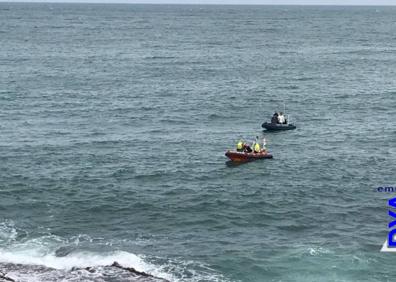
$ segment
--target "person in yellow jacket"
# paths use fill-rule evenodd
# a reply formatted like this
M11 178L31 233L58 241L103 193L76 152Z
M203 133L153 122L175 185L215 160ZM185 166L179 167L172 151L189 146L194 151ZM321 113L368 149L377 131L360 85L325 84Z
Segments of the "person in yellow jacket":
M257 142L255 142L254 146L253 146L255 154L256 153L260 153L261 151L260 144Z
M242 152L244 148L244 143L241 139L237 144L237 150L238 152Z
M259 153L261 148L260 147L258 136L256 136L255 140L252 145L253 151L255 153Z

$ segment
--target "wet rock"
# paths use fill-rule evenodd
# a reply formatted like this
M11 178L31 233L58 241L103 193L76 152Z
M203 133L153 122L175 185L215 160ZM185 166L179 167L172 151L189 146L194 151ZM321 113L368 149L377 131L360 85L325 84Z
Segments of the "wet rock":
M127 271L143 277L147 277L158 278L144 272L137 271L137 270L131 267L124 267L119 264L119 263L115 261L111 266L114 267L116 267ZM169 281L165 279L159 278L160 279L163 281L169 282Z
M28 282L33 280L38 281L54 282L61 281L90 281L95 282L99 281L108 282L112 281L123 282L169 282L167 279L159 278L147 273L139 271L131 267L124 267L117 262L112 263L114 264L103 266L82 267L84 268L74 267L71 270L57 269L40 265L30 265L6 263L0 263L0 281Z
M15 280L7 276L6 275L6 274L0 271L0 279L7 281L11 281L15 282Z
M64 257L68 255L75 250L75 247L67 246L63 246L59 248L55 251L55 256L58 257Z

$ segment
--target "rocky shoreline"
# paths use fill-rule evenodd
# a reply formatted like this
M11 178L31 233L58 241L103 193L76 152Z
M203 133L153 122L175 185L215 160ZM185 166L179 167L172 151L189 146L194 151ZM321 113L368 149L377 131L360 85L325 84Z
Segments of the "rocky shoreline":
M0 281L4 281L23 282L32 280L33 277L35 281L60 281L58 280L67 281L109 281L154 282L170 282L169 280L157 277L147 273L139 271L132 267L124 267L115 261L111 265L103 266L98 266L81 268L75 267L69 270L61 270L43 266L5 263L0 263Z

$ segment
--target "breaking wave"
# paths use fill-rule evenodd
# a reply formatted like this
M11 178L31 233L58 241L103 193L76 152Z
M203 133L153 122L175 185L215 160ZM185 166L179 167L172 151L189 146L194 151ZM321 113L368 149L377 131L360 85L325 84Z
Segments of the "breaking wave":
M118 281L175 281L179 282L186 281L227 281L224 277L205 265L190 261L188 262L170 259L152 257L119 250L109 251L94 244L101 239L95 239L85 235L74 236L68 239L57 236L50 233L42 234L36 237L21 229L16 228L12 221L0 222L0 279L10 279L9 281ZM85 249L88 244L90 249L104 249L98 252Z

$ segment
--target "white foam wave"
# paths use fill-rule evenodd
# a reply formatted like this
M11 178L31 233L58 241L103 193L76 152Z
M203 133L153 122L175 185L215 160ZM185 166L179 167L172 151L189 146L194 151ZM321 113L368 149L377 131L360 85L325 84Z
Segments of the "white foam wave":
M81 234L69 238L65 238L52 234L46 230L39 232L37 237L32 237L28 238L26 231L16 228L13 222L9 221L5 222L0 222L0 264L22 265L21 271L18 270L14 271L12 266L9 270L14 278L19 277L21 281L32 281L36 277L38 281L57 281L56 276L60 277L64 274L71 275L69 270L75 268L98 267L111 265L115 261L125 267L132 267L138 271L147 273L159 278L163 278L170 281L176 281L180 282L187 281L191 282L202 281L228 281L224 276L211 269L204 265L197 262L144 256L125 251L111 251L112 241L107 241L103 238L92 238L87 235ZM40 275L48 275L36 271L28 266L41 266L56 270L51 272L55 277L54 279L44 278ZM101 251L87 251L95 245ZM111 271L107 267L105 271Z
M106 254L98 254L90 252L81 252L70 254L64 257L58 257L53 254L42 255L42 250L33 249L21 251L6 251L0 249L0 262L5 263L32 265L39 265L62 270L69 270L75 267L80 268L111 265L112 263L116 261L124 267L132 267L139 271L149 273L157 277L166 278L164 279L172 280L172 275L170 274L159 271L156 266L146 262L140 257L131 253L123 251L118 251Z
M329 250L321 247L312 247L308 249L309 254L312 256L317 256L323 254L329 254L330 252Z
M12 221L6 221L0 223L0 243L9 243L17 238L17 231Z
M35 250L28 250L24 252L6 252L0 250L0 261L5 263L41 265L52 268L66 270L75 267L83 267L94 266L109 265L116 261L125 266L130 266L140 271L143 271L149 268L141 258L133 254L121 251L106 255L102 255L90 253L77 253L64 257L57 257L51 254L45 255L44 256Z

